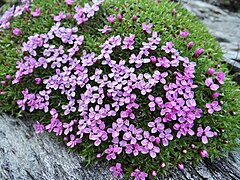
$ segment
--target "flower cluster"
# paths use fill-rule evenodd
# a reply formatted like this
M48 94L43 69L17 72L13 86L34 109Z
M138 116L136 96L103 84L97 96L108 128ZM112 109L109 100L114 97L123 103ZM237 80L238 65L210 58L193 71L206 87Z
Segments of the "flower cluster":
M217 130L209 124L200 124L198 120L205 115L210 116L216 111L221 111L222 102L218 98L221 89L220 85L224 84L225 74L221 72L215 72L214 67L207 70L204 88L211 93L210 98L213 102L205 103L202 108L197 98L196 90L201 83L195 83L197 60L204 52L204 48L198 48L194 51L190 51L193 47L195 42L185 42L191 31L180 31L181 41L186 44L185 49L192 53L191 57L185 57L173 40L167 41L161 37L162 33L154 29L155 24L146 22L134 15L126 16L117 10L118 14L104 14L103 25L98 26L98 35L104 36L104 40L99 45L94 45L98 51L90 51L88 47L88 37L82 29L80 31L81 26L87 27L89 19L94 17L104 0L94 0L91 4L85 3L83 7L79 5L73 6L75 0L66 0L62 2L68 7L69 13L63 10L51 15L54 24L49 31L43 34L35 34L29 37L22 45L23 58L16 62L16 72L14 77L5 77L15 85L20 84L30 77L34 77L33 81L38 90L33 91L30 87L22 89L22 97L17 100L18 107L25 111L42 111L50 120L46 123L37 121L34 127L37 134L46 131L62 138L68 147L72 148L80 146L86 142L91 143L97 158L105 159L114 165L109 168L114 176L122 178L125 170L126 164L120 160L124 156L149 159L153 162L161 160L160 153L176 142L189 138L203 145L197 149L198 155L204 158L209 156L208 151L204 150L204 145L219 135ZM0 28L10 28L9 20L14 16L19 15L25 10L35 18L41 18L41 7L33 7L34 11L29 11L29 2L19 8L18 13L13 9L5 14L0 21ZM132 18L131 23L137 25L144 36L144 40L136 33L115 33L116 25L123 23L128 17ZM129 175L137 180L157 176L157 168L152 168L149 174L143 166L134 166ZM15 28L10 31L16 36L20 35L23 29ZM184 164L178 160L175 164L180 170L184 170ZM64 23L69 20L75 22L75 26L67 27ZM164 170L168 163L162 160L159 167ZM196 149L195 144L189 144L189 148ZM187 150L182 148L181 153L187 154ZM36 72L44 71L44 76ZM5 85L7 80L0 83ZM176 17L176 11L172 14ZM6 92L1 92L2 96Z

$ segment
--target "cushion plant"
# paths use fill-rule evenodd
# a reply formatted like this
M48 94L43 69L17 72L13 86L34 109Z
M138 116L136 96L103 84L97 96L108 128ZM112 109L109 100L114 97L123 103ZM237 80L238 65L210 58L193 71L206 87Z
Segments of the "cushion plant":
M68 147L80 153L86 160L87 164L91 164L95 160L107 162L114 176L119 177L139 179L149 178L153 179L158 175L164 175L175 167L184 170L184 163L194 164L205 158L215 158L223 155L225 151L238 147L237 141L239 128L239 90L229 74L227 67L224 63L221 49L216 41L200 21L177 4L166 0L159 1L149 0L94 0L90 2L86 0L79 1L69 0L36 0L32 2L22 0L22 5L10 9L0 18L0 81L0 102L1 110L20 116L24 113L29 113L36 122L34 126L36 133L48 132L59 137Z

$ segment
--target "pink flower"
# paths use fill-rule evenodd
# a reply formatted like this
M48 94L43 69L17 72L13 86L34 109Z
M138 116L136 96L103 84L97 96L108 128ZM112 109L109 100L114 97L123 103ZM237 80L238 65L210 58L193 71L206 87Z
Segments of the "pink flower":
M42 81L41 78L35 78L35 81L38 86Z
M225 73L221 72L219 72L216 74L216 78L217 80L220 84L224 84L224 81L223 81L225 78Z
M207 144L208 142L208 137L214 137L214 134L211 130L210 126L208 126L204 129L204 131L202 127L198 127L197 132L198 130L197 135L198 137L202 137L202 140L203 144Z
M21 33L21 30L18 28L14 28L13 30L13 34L18 35L22 34Z
M218 98L219 97L219 93L218 92L214 92L212 95L212 98Z
M122 178L123 177L123 173L122 168L120 163L116 163L116 165L111 167L110 168L111 173L112 172L114 177L118 177Z
M43 133L45 128L44 125L43 125L38 121L37 120L36 124L33 125L34 128L36 133L38 134Z
M210 75L214 74L215 70L214 68L209 68L207 72L209 75Z
M135 35L134 34L130 34L130 37L125 37L123 43L122 49L128 49L133 50L134 49L134 45L133 47L135 40L134 42Z
M146 24L145 22L143 23L142 24L142 30L148 34L152 33L151 32L152 23Z
M206 104L206 108L208 108L208 112L209 114L213 114L215 110L216 111L220 111L221 109L221 107L218 103L218 101L213 101L211 104L209 103Z
M152 170L152 175L153 177L157 176L157 174L155 170Z
M180 36L185 37L187 37L189 34L189 32L187 31L180 31Z
M107 34L107 31L112 31L112 28L110 27L107 26L109 25L104 25L104 28L103 29L99 29L97 30L103 33L103 34Z
M73 4L75 0L64 0L66 4L67 3L68 5L72 5Z
M189 50L192 49L193 45L194 47L194 42L189 42L187 46Z
M197 48L195 52L194 57L197 58L204 52L204 49L202 48Z
M67 144L67 146L71 147L72 148L78 144L82 142L83 141L79 138L75 138L75 135L71 134L70 136L70 140Z
M134 172L131 173L131 177L134 177L134 180L145 180L148 176L148 174L144 172L142 172L138 169L135 169Z
M66 18L66 14L65 16L61 10L59 13L59 15L52 15L54 20L55 21L60 22L61 20Z
M207 151L205 150L200 150L199 152L200 156L204 158L204 157L208 157L209 155Z
M205 82L205 83L208 88L209 86L211 90L215 91L219 89L219 85L215 84L214 83L212 78L210 77L206 79Z
M111 16L107 17L107 21L111 23L112 25L115 21L115 16L113 15L109 15Z
M40 8L36 8L35 12L31 12L32 16L36 17L40 16L41 12Z

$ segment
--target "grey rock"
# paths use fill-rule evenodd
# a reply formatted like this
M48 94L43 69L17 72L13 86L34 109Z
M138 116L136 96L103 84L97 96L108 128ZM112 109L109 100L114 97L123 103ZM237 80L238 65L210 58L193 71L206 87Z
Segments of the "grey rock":
M114 179L109 171L103 165L97 164L91 167L85 167L81 156L73 152L69 153L67 149L61 144L56 142L56 139L52 138L47 134L36 135L32 127L32 121L28 120L21 120L12 118L4 114L0 114L0 180L21 180L19 179L28 180L34 179L41 180L86 180L84 179L99 180Z
M109 180L114 179L105 165L96 163L94 166L89 167L85 167L81 156L73 152L68 152L68 149L62 144L56 142L56 139L50 137L47 133L38 135L34 131L32 127L34 121L27 119L19 119L13 118L0 112L0 180L59 180ZM238 151L230 153L229 158L219 159L212 162L207 160L196 167L189 164L186 165L186 169L183 171L175 170L170 172L167 177L158 179L165 180L192 180L201 179L216 180L218 179L223 180L240 179L240 152Z

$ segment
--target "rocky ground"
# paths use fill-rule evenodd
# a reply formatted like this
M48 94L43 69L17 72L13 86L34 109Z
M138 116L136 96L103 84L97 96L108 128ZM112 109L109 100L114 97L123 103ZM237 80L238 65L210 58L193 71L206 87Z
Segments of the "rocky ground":
M61 144L56 142L56 139L49 137L48 134L43 134L39 135L35 134L32 125L33 121L26 119L15 119L0 112L0 180L17 180L21 179L26 180L32 179L41 180L71 180L75 179L82 180L95 180L107 180L114 179L104 165L97 164L91 167L85 167L82 158L74 152L69 153L67 149ZM217 7L200 1L192 0L182 0L184 7L198 16L208 26L210 31L214 34L220 43L225 53L225 59L233 67L236 73L240 68L240 14L228 12ZM195 168L189 165L184 172L178 171L171 172L171 173L166 179L178 180L183 179L207 179L211 180L214 179L223 180L240 179L240 152L233 153L230 153L228 158L220 159L216 160L213 162L206 161Z
M225 60L231 67L232 73L236 73L235 79L240 85L240 13L229 12L227 9L222 9L216 6L209 4L205 2L194 0L183 0L182 3L185 8L200 18L208 28L209 30L216 38L220 43L221 46L224 53Z

